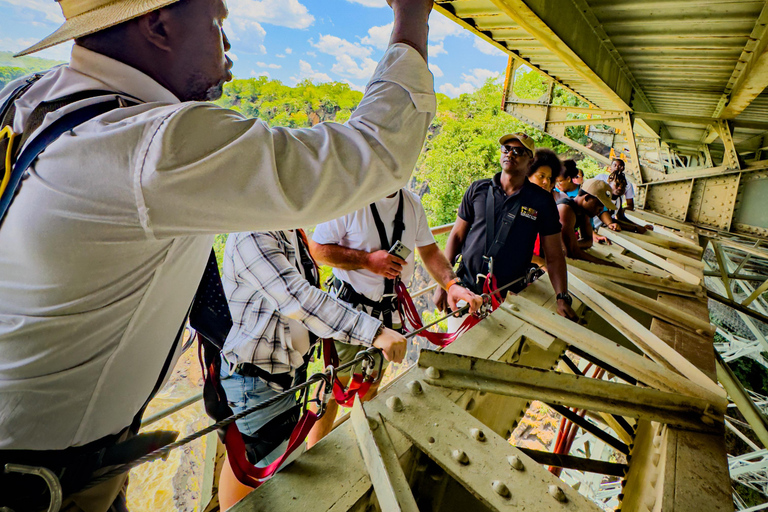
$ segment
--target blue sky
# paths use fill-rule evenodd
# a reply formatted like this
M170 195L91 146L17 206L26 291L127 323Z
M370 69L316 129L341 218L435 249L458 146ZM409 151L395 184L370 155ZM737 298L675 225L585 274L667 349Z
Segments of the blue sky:
M361 91L386 47L391 28L392 13L384 0L227 0L230 16L226 27L233 46L230 54L235 62L234 73L237 78L265 75L291 85L308 77L316 82L344 81ZM481 86L487 78L503 73L506 65L506 55L434 11L430 21L430 66L435 77L436 90L453 97ZM56 29L63 20L59 5L53 0L0 0L0 50L18 51L34 43ZM68 60L71 43L38 53L40 57Z

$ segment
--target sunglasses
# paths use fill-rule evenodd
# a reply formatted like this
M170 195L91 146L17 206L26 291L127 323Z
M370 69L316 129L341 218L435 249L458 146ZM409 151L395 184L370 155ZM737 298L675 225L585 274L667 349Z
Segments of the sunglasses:
M505 154L511 153L514 156L519 157L524 155L530 151L526 148L518 146L513 146L505 145L500 148L502 153Z

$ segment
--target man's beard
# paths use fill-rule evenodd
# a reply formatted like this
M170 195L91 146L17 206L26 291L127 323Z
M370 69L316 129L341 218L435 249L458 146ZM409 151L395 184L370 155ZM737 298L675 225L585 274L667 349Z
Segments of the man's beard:
M210 81L200 74L194 74L189 78L185 92L185 97L181 99L184 101L214 101L219 99L223 94L223 89L224 81L221 81L214 85L210 86Z

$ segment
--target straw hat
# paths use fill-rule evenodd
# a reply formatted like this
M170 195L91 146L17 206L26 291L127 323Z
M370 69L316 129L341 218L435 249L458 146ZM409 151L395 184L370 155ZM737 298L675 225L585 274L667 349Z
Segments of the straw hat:
M594 178L585 180L581 187L581 191L596 197L608 210L616 210L617 206L612 202L612 190L609 184L597 178Z
M55 32L36 44L14 55L17 57L36 52L72 39L94 33L148 13L176 2L179 0L58 0L66 20Z
M517 140L533 154L535 150L535 144L533 140L530 136L525 133L521 132L506 134L499 138L499 142L502 146L511 140Z

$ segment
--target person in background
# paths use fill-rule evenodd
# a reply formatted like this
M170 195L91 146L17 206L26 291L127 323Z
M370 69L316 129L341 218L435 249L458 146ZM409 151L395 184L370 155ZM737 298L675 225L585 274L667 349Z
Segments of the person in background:
M628 184L624 174L620 173L608 178L608 183L611 187L612 191L612 200L616 207L615 213L606 209L593 219L593 225L595 230L599 229L602 225L614 231L620 231L624 230L641 234L652 228L652 226L641 226L636 224L627 218L624 214L624 208L625 194ZM599 236L596 231L594 235L596 242L603 243L607 238Z
M460 299L470 303L472 313L482 305L482 298L461 285L450 264L435 242L429 228L425 212L419 197L405 188L352 213L316 226L309 248L318 262L333 267L333 278L330 293L341 300L380 319L386 327L398 330L402 328L402 320L397 309L397 298L394 294L394 279L408 283L413 275L415 263L415 251L419 254L425 268L446 294L446 299L452 309ZM331 431L339 405L331 396L325 413L310 433L307 444L311 447ZM358 354L359 347L335 343L341 365L349 362ZM399 241L412 252L403 259L388 251ZM352 374L359 370L359 365L339 375L339 379L345 386ZM363 399L367 400L375 396L378 388L378 383L372 386ZM384 371L386 364L377 358L376 367Z
M595 178L605 182L609 182L609 179L614 178L610 180L615 182L618 176L620 175L624 176L624 180L626 183L626 189L624 195L626 203L626 210L630 211L634 210L634 197L635 197L633 184L626 179L625 172L625 162L619 158L614 158L611 163L606 172L597 175Z
M551 193L533 184L527 177L535 153L535 143L526 133L512 133L500 137L500 171L492 177L475 181L466 191L459 207L456 221L449 235L445 251L446 257L454 264L461 254L461 262L457 274L466 286L480 294L484 282L482 278L492 270L499 288L508 285L525 276L531 265L531 259L536 238L539 234L544 251L550 281L556 293L558 314L569 319L578 318L571 307L572 299L567 290L567 273L560 235L560 224L557 209ZM433 299L439 309L445 302L445 292L438 290ZM510 287L509 291L516 293L526 287L525 283L519 282Z
M527 174L528 180L532 183L553 194L553 199L558 200L562 195L553 188L556 178L562 175L563 171L563 165L557 154L552 150L548 148L537 148L534 154L534 158ZM540 241L540 235L537 234L532 257L531 262L546 270L546 263Z
M578 168L577 169L577 175L572 181L580 188L583 183L584 179L584 174L582 169ZM563 165L571 165L567 163L569 162L573 162L573 167L576 167L576 162L573 160L566 160Z
M616 207L611 200L612 191L609 185L597 179L589 179L584 182L577 197L573 199L569 198L559 199L557 203L562 229L562 243L569 258L613 266L618 266L586 252L593 244L593 235L592 218L600 214L604 208L615 211Z
M228 238L224 252L222 281L233 322L222 351L221 383L233 412L237 414L264 401L271 399L284 390L306 381L308 363L312 348L320 337L329 338L354 346L379 348L387 360L401 361L405 355L407 343L403 335L384 327L381 321L355 309L319 289L319 271L311 256L303 229L285 231L233 233ZM239 420L236 424L243 436L249 461L258 467L264 467L278 459L286 450L289 438L302 412L295 396L287 396ZM222 469L219 496L221 508L226 510L253 490L238 481L227 460ZM303 449L298 449L286 460L285 465L300 455Z
M568 197L573 198L577 196L582 181L581 179L577 185L576 181L580 171L576 166L576 162L571 159L563 161L562 171L558 176L553 175L553 181L555 185L555 190L561 194L563 194ZM555 199L559 199L557 196Z

